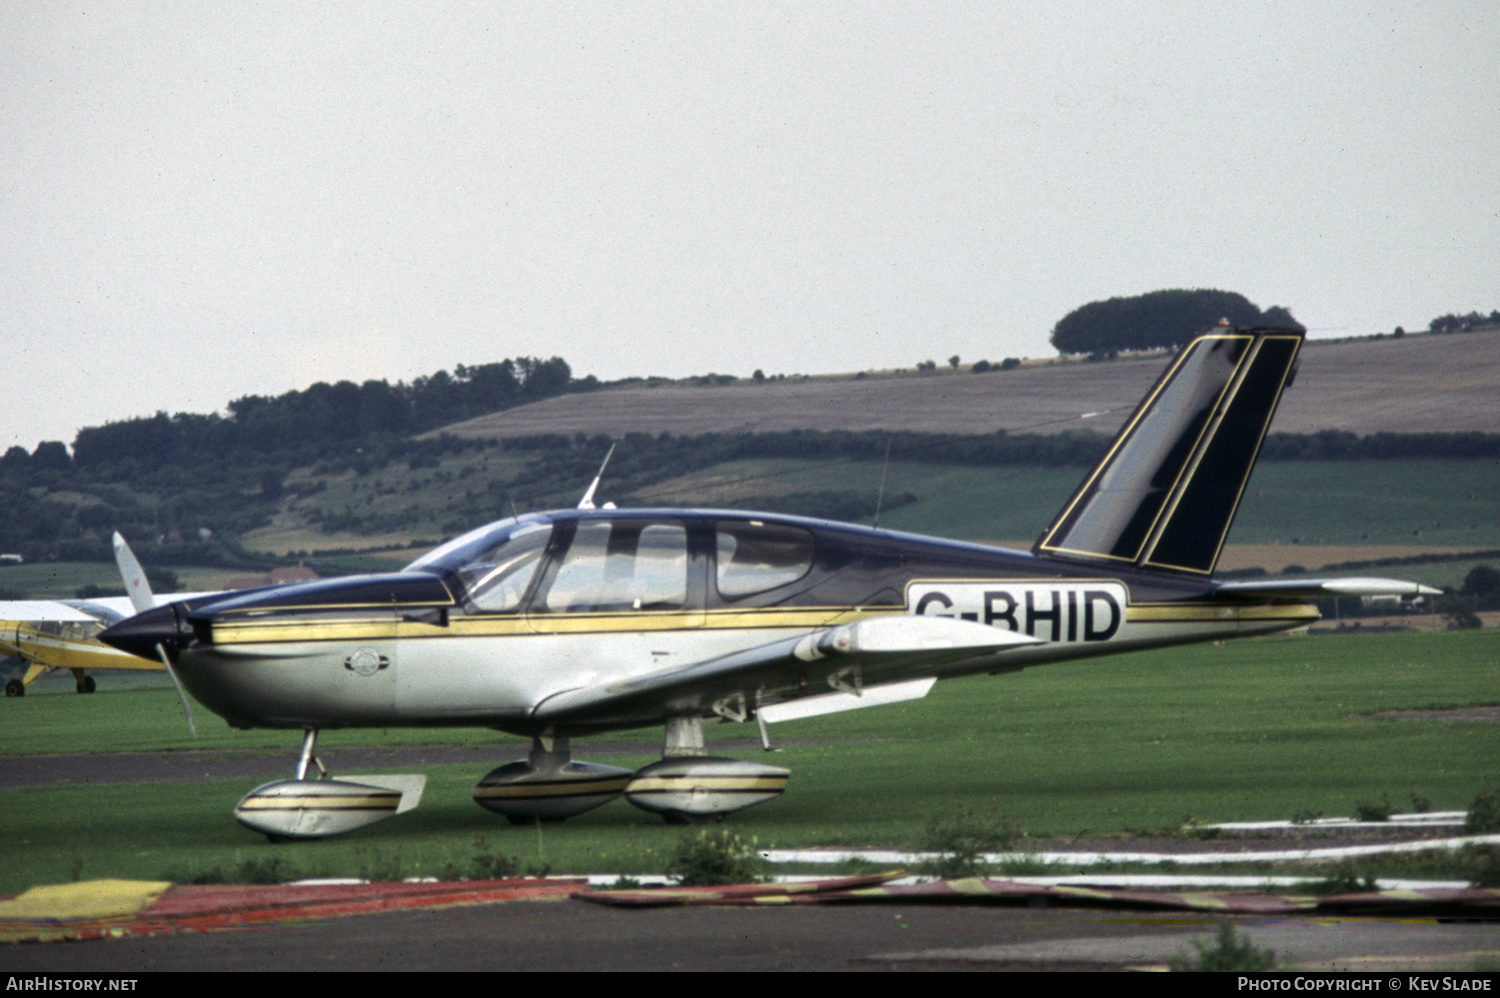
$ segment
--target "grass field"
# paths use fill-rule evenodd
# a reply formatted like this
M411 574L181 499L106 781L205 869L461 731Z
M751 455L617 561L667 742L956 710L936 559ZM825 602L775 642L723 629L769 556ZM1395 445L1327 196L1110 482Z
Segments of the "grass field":
M0 566L0 588L21 592L34 599L72 599L80 588L91 585L124 591L119 572L113 562L71 562L59 561ZM211 591L221 589L229 579L249 574L246 569L218 569L190 566L171 568L179 578L182 591Z
M787 795L729 820L764 845L920 845L929 821L969 812L1012 823L1030 835L1120 834L1178 828L1184 822L1286 818L1301 810L1346 815L1363 797L1405 804L1414 792L1441 808L1465 808L1477 791L1500 778L1500 724L1375 720L1365 715L1386 710L1500 704L1500 643L1491 631L1263 639L1037 668L1016 675L942 682L925 701L772 727L774 738L829 739L827 744L792 746L768 759L794 772ZM275 860L304 874L437 875L449 864L466 864L480 838L484 847L554 871L657 872L681 833L620 801L542 832L513 828L469 800L480 769L442 765L429 770L429 788L420 809L340 840L272 847L229 816L248 780L190 785L69 787L0 791L0 830L13 858L0 872L0 893L78 876L187 877L196 872ZM62 693L5 701L0 752L175 751L191 748L278 748L292 762L296 733L236 732L200 716L205 738L189 740L171 689L146 687L81 697ZM503 741L495 764L519 755L523 743L484 731L328 733L321 744ZM721 724L709 734L745 738L754 728ZM600 760L627 767L653 761L644 757ZM586 743L574 743L579 758L589 759ZM656 731L621 736L654 740Z
M1228 540L1230 544L1407 545L1500 549L1500 463L1493 461L1415 460L1270 462L1257 465ZM887 494L912 493L918 500L885 513L882 526L977 541L1038 537L1086 473L1080 468L970 468L892 461L886 480ZM639 499L670 504L732 505L743 497L818 489L845 489L876 493L882 473L879 461L823 465L810 461L764 460L728 463L645 490Z

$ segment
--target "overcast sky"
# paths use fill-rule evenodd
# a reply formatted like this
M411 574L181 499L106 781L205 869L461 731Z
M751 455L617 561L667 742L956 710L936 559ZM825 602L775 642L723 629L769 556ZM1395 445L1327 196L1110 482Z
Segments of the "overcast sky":
M10 376L0 397L0 447L74 437L78 427L160 411L213 412L242 394L279 393L320 380L398 379L520 355L565 357L578 375L814 373L1046 353L1051 325L1085 301L1170 287L1219 287L1289 309L1320 336L1420 327L1440 312L1500 309L1500 7L1491 1L1436 3L594 3L129 3L0 0L0 342Z

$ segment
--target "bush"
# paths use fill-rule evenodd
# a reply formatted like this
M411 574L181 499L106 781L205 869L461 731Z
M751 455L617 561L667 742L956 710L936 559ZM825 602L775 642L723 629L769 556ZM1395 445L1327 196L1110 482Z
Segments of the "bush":
M1464 833L1469 834L1487 834L1500 832L1500 787L1490 787L1480 792L1471 804L1464 825Z
M1348 861L1340 864L1322 879L1308 885L1306 889L1312 894L1325 895L1372 892L1379 889L1376 877L1369 873L1361 871Z
M1474 611L1461 609L1447 614L1447 629L1455 630L1481 629L1483 625L1481 619Z
M1500 854L1494 846L1481 845L1479 846L1467 846L1461 849L1458 857L1463 876L1469 880L1474 887L1489 888L1500 887Z
M1368 822L1384 822L1389 820L1393 810L1388 795L1383 793L1379 802L1368 799L1360 799L1355 806L1355 815L1358 820Z
M279 884L318 875L297 866L280 857L253 857L242 861L231 867L214 866L207 869L169 870L161 878L175 883L201 885L214 884Z
M683 886L695 886L756 883L763 880L764 861L760 858L756 839L747 839L739 830L699 828L683 836L679 841L665 873Z
M519 863L514 857L493 850L483 836L476 836L471 840L473 851L467 866L450 863L443 868L441 875L442 880L491 880L508 879L519 875Z
M990 870L983 858L984 853L1010 849L1018 834L1009 821L966 813L955 817L931 820L923 841L924 850L938 853L939 857L919 867L922 872L947 880L982 876Z
M1193 945L1197 953L1196 959L1184 957L1171 960L1169 965L1173 971L1223 972L1263 972L1275 967L1275 955L1272 951L1259 949L1248 939L1237 934L1232 923L1225 921L1220 923L1217 939L1212 945L1194 940Z

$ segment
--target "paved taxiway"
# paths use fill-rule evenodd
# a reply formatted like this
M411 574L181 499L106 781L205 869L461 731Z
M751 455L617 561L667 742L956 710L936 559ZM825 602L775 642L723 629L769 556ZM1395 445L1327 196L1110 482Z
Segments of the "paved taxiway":
M975 970L1108 969L1163 962L1175 953L1192 953L1192 939L1209 939L1217 929L1218 918L1069 908L880 905L761 908L675 908L626 910L567 900L358 916L299 925L68 943L0 946L0 971L327 970L596 970ZM1439 923L1429 920L1236 918L1236 925L1259 945L1325 969L1473 969L1476 961L1492 967L1500 950L1500 924L1480 922Z

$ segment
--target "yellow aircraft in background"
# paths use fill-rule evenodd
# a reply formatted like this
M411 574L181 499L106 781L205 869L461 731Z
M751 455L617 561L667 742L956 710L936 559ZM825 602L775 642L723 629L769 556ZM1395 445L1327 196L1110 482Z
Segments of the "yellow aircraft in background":
M0 656L20 659L25 672L7 679L5 686L6 697L20 696L34 683L59 668L72 671L78 693L92 693L97 686L89 672L97 670L164 671L163 664L126 653L97 641L97 635L108 626L160 605L203 594L182 593L154 597L141 567L124 538L117 532L112 536L116 562L129 595L89 599L0 601Z

